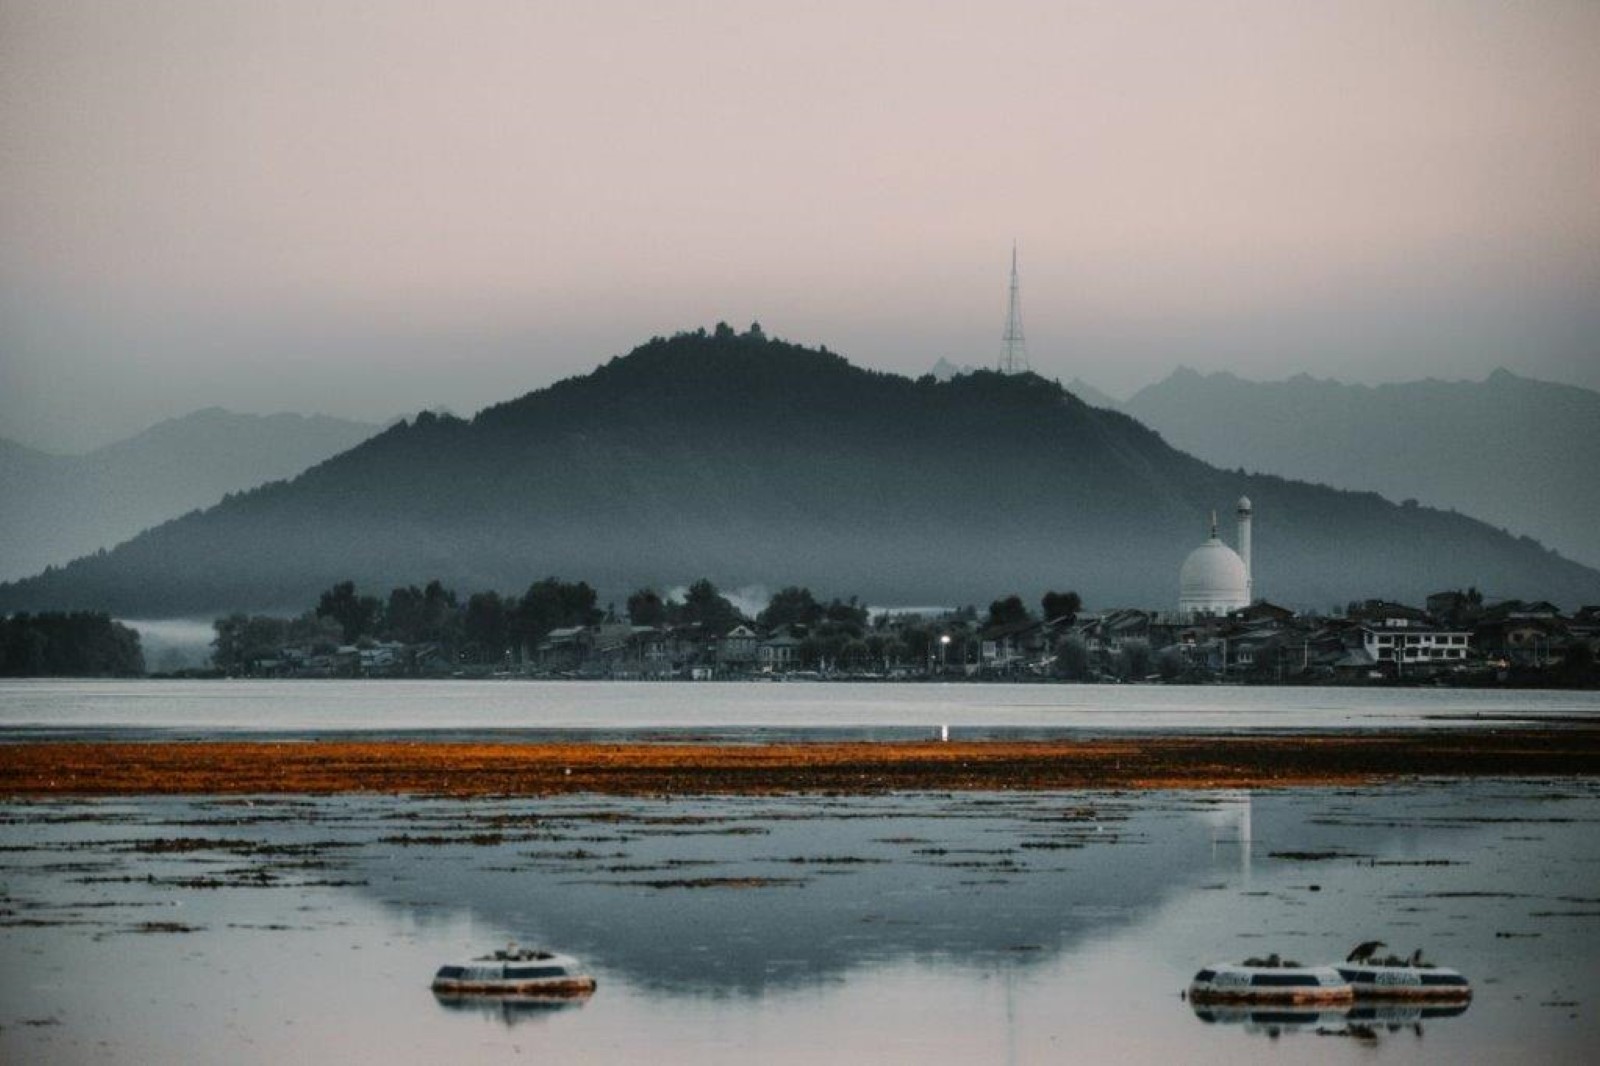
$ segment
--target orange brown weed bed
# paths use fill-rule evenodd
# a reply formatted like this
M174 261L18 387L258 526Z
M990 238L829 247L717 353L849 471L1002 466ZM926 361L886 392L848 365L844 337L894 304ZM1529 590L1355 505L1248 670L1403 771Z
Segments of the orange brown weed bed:
M865 793L886 791L1117 788L1245 788L1362 783L1411 776L1600 776L1600 727L1581 725L1567 728L1396 731L1370 734L1176 736L1027 741L775 743L771 744L430 742L424 741L30 742L0 745L0 795L279 794L356 792L458 795L545 795L582 792L624 795L682 794Z

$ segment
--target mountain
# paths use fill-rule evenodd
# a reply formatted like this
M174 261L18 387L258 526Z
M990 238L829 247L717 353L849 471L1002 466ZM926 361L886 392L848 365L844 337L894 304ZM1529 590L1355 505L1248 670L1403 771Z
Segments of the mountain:
M928 372L939 382L947 382L958 376L974 373L978 368L971 365L960 365L954 364L941 356Z
M1369 595L1416 599L1437 589L1470 585L1565 603L1600 602L1600 574L1467 517L1277 478L1218 470L1172 448L1128 416L1094 408L1038 376L981 371L942 383L862 370L835 355L720 327L647 343L589 373L485 410L469 421L425 412L286 482L269 484L144 533L114 550L0 589L0 609L92 606L139 618L234 610L301 610L343 578L373 592L437 577L458 590L520 590L544 575L587 580L617 602L641 584L668 587L705 576L722 585L800 583L826 594L860 594L873 603L986 603L997 595L1075 588L1091 603L1175 607L1178 568L1206 533L1207 516L1248 492L1255 504L1256 590L1276 602L1326 607Z
M1066 386L1067 390L1091 406L1116 411L1122 409L1122 403L1085 381L1080 377L1074 377Z
M1499 369L1480 382L1423 381L1368 387L1298 376L1282 382L1250 382L1225 373L1204 375L1182 368L1159 383L1146 387L1119 408L1160 432L1177 447L1219 466L1252 469L1454 509L1538 540L1587 565L1600 567L1600 481L1591 458L1600 454L1600 392L1532 380Z
M378 427L329 417L288 414L254 416L210 408L159 424L134 436L78 457L44 454L0 439L0 579L19 577L123 541L145 529L199 507L217 503L226 492L247 489L294 474L371 436Z

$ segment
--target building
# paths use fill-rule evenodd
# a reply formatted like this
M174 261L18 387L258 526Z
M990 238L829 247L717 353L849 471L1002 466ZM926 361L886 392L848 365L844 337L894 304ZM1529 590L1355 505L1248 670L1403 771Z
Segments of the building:
M1362 648L1376 663L1394 662L1400 668L1426 665L1431 666L1459 664L1467 658L1469 646L1469 634L1463 631L1449 631L1402 621L1398 625L1391 622L1362 624L1361 628Z
M716 645L715 658L718 667L748 669L758 660L758 651L761 639L757 633L748 626L741 624L736 626L719 639Z
M800 663L800 647L802 642L788 626L782 626L757 646L757 655L760 669L767 673L784 672L797 668Z
M1253 592L1250 563L1252 507L1249 497L1240 497L1237 509L1240 551L1236 553L1219 538L1215 512L1212 516L1210 538L1186 557L1180 572L1179 613L1192 618L1207 615L1221 615L1250 606Z

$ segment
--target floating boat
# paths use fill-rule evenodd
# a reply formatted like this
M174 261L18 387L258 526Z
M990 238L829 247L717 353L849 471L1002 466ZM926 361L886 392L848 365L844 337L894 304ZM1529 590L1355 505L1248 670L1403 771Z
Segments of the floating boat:
M459 964L448 964L440 967L433 980L432 989L439 997L480 996L532 999L563 999L587 997L596 987L596 979L584 973L576 960L568 956L535 949L519 949L512 947Z
M1337 971L1351 985L1357 1000L1428 1000L1460 1002L1472 998L1472 988L1466 978L1456 970L1420 963L1407 963L1386 959L1384 963L1362 962L1336 964Z
M535 995L463 994L435 991L433 995L438 1005L453 1012L472 1013L496 1019L509 1026L529 1022L538 1022L562 1012L581 1009L590 1001L587 995Z
M1348 1004L1354 1001L1354 992L1349 982L1332 966L1303 966L1293 963L1281 963L1274 957L1267 960L1247 960L1243 963L1219 963L1208 966L1197 972L1188 990L1191 1004Z

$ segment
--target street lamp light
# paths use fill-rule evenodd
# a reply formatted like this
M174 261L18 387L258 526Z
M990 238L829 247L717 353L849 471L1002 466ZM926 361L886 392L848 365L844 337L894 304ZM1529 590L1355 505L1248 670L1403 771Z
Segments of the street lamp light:
M939 639L940 647L940 659L941 673L946 672L947 654L947 650L952 639L949 634L941 634Z

